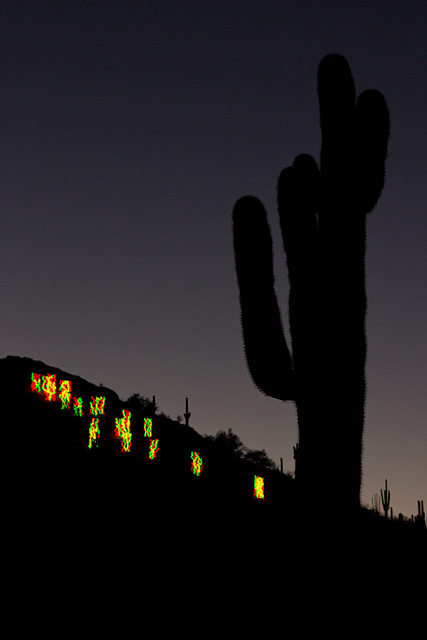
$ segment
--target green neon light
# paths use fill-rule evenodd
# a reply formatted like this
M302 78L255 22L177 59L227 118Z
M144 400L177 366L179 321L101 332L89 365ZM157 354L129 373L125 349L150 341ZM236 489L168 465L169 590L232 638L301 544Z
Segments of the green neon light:
M264 478L256 475L254 477L254 497L257 499L264 499Z
M199 453L197 452L191 452L192 463L191 466L191 470L195 475L200 476L201 472L203 468L203 461Z
M131 416L130 411L122 410L122 418L115 418L115 435L121 437L122 452L130 452L131 444L132 434L130 430Z
M149 459L153 459L156 458L156 455L159 450L159 449L158 445L159 441L158 439L150 439L149 454Z
M40 393L41 391L41 374L37 373L32 373L31 376L31 381L32 379L31 386L31 390Z
M71 402L71 381L65 380L59 382L59 390L58 397L61 402L61 409L69 409Z
M152 435L152 419L148 418L144 418L144 437L151 437Z
M82 417L83 415L83 400L80 396L79 398L73 397L73 411L75 416Z
M48 374L43 376L42 377L42 384L41 389L45 396L48 401L53 402L56 400L56 374Z
M100 437L99 418L92 418L89 430L89 441L88 448L90 448L91 449L94 443L96 444L96 448L98 448L97 438L101 438Z
M98 397L91 396L90 409L91 416L92 415L104 415L105 411L105 397L97 396Z

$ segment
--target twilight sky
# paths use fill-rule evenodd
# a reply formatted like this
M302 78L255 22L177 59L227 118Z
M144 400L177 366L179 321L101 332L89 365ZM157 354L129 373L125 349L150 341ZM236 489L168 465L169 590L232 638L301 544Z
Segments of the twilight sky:
M0 6L1 294L3 305L0 338L0 356L17 355L35 358L116 390L123 399L134 393L155 397L160 409L174 418L185 411L185 396L189 398L192 426L201 434L232 428L249 448L265 450L278 463L283 456L285 470L294 470L293 449L298 437L294 405L264 397L253 384L245 365L232 246L231 211L240 195L256 194L267 207L274 242L277 290L287 334L287 275L276 207L276 183L281 170L300 153L310 153L319 160L320 134L316 86L317 65L326 53L339 52L349 60L358 92L373 87L384 93L391 115L391 131L384 192L368 221L367 261L368 335L367 391L362 502L368 505L387 479L394 513L416 514L418 498L427 503L427 353L426 344L427 290L427 72L427 3L423 0L343 1L141 0L29 1L4 0Z

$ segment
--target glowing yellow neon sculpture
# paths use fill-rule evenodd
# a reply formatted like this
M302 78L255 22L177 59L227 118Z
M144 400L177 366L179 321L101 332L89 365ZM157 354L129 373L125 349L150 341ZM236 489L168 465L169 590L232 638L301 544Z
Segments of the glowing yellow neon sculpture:
M49 374L42 376L42 382L41 391L45 394L45 398L49 401L54 402L56 399L56 374Z
M88 448L92 448L94 442L96 443L96 447L98 448L98 444L96 441L100 436L99 422L99 418L92 418L89 430L89 441Z
M71 381L66 380L62 380L59 384L59 390L58 397L62 404L61 409L69 409L71 401Z
M130 452L131 444L132 434L130 430L131 417L131 413L126 410L122 410L122 418L115 418L115 435L121 437L122 452Z
M258 499L264 499L264 478L255 475L254 478L254 497Z
M98 397L91 396L90 409L91 416L92 415L104 415L105 411L105 397L97 396Z

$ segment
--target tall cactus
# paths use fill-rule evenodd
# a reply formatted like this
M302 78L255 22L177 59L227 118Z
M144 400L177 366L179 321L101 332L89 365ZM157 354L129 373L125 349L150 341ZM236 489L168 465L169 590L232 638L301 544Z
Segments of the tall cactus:
M321 62L318 69L318 92L322 141L319 167L310 155L297 156L292 166L282 170L278 183L278 208L290 283L289 308L292 355L286 343L274 287L272 240L264 207L256 197L246 195L236 202L233 213L233 231L236 271L240 293L241 316L246 359L254 384L267 395L284 401L293 400L297 408L299 439L297 484L301 506L308 504L319 512L336 502L353 514L360 504L361 464L365 390L365 319L366 303L364 267L366 216L374 207L382 191L389 130L388 110L382 94L375 90L364 91L356 101L354 82L347 60L338 54L329 54Z

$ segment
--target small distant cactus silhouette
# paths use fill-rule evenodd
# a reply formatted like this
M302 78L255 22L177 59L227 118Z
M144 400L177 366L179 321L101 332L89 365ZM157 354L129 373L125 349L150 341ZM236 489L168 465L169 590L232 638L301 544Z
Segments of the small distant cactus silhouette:
M372 504L372 508L375 513L379 514L380 510L380 502L378 494L374 494L374 496L371 500Z
M186 426L189 426L189 420L191 416L191 412L189 412L188 407L188 398L186 398L186 412L184 413L185 423Z
M322 140L319 168L310 155L298 155L292 166L282 170L278 183L278 208L290 283L289 312L292 347L291 355L284 334L274 287L272 240L264 206L254 196L244 196L236 202L233 213L233 235L236 270L240 294L241 316L246 359L254 384L267 395L284 401L294 400L297 410L299 435L297 484L301 505L309 503L311 512L315 500L318 514L338 499L341 509L353 513L360 505L361 464L365 390L365 317L366 305L364 260L365 250L366 215L374 208L382 190L389 132L389 114L383 95L375 90L364 91L356 101L354 82L347 60L338 54L329 54L321 61L318 71L318 91Z
M387 517L388 519L388 512L390 508L390 492L387 487L387 480L385 480L385 491L383 492L382 488L381 491L381 499L386 519Z
M426 529L426 517L424 509L424 503L422 499L421 501L417 501L418 509L418 513L415 519L415 523L417 524L419 528L424 529Z

